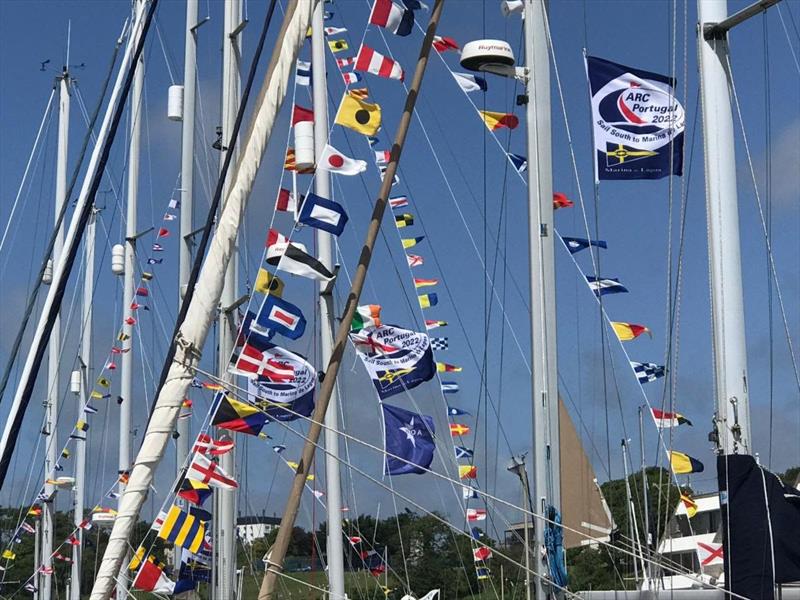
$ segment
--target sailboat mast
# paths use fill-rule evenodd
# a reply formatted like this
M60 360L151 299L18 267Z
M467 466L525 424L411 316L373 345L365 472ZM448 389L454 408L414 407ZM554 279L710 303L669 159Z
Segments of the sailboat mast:
M222 147L220 161L221 170L228 150L225 146L229 141L234 128L241 95L240 65L241 47L239 34L243 27L240 0L226 0L224 4L221 128ZM236 512L237 490L220 489L215 492L217 512L215 516L217 535L214 546L216 553L216 600L230 600L235 597L236 549ZM233 376L227 372L228 362L233 349L237 331L235 302L238 285L238 240L227 267L220 303L218 361L218 375L224 381L233 381ZM229 474L236 473L236 454L234 449L220 458L221 467ZM226 180L222 198L226 203L230 184ZM220 210L224 210L224 203Z
M552 181L549 39L545 0L525 0L525 48L527 72L527 104L528 194L531 309L531 328L533 468L533 510L537 517L534 524L535 538L533 551L535 579L533 583L536 600L545 600L543 577L549 577L541 558L544 548L545 517L549 505L560 511L560 471L558 409L554 256Z
M197 26L198 10L198 0L187 0L186 9L182 126L181 141L181 163L179 261L179 285L178 306L180 307L190 277L192 261L193 195L194 144L195 128ZM178 436L176 440L176 459L178 476L184 464L189 451L190 424L188 419L178 419L176 429ZM175 569L179 571L181 560L181 551L175 548L173 562Z
M338 423L338 397L335 386L325 415L325 455L327 518L327 546L328 576L331 600L345 600L344 577L344 555L342 526ZM318 2L312 17L312 71L315 153L317 157L321 156L328 139L328 110L325 43L324 34L324 2ZM332 353L335 329L333 298L330 291L326 292L327 282L319 282L320 362L327 365ZM318 229L316 233L317 248L319 259L328 270L333 271L333 240L331 234ZM330 198L330 176L328 171L319 168L315 175L315 192L321 197Z
M727 0L698 0L699 33L698 48L705 154L705 172L712 315L712 332L714 357L716 408L715 426L718 437L718 446L722 454L751 453L750 422L739 227L733 123L729 85L729 49L726 30L706 33L706 25L721 23L728 17Z
M643 414L645 407L640 405L638 412L639 422L639 431L641 462L642 492L643 490L643 518L645 531L644 532L644 546L643 553L650 557L651 541L649 511L649 481L647 477L645 447ZM646 566L646 575L645 579L649 585L653 582L652 561L649 561Z
M145 64L143 54L132 67L135 71L131 90L130 115L130 135L128 169L126 227L124 268L123 309L124 316L122 328L125 340L120 343L128 350L121 355L120 397L122 401L119 407L119 432L118 471L120 475L129 471L131 463L130 437L131 433L131 410L133 398L133 370L134 366L132 337L134 312L131 307L135 300L136 268L137 208L139 181L140 149L142 113L143 104L142 97ZM124 560L117 579L117 598L123 598L127 596L128 583L127 560ZM134 0L134 22L141 20L145 7L145 0ZM118 509L127 483L121 480L118 484L120 499Z

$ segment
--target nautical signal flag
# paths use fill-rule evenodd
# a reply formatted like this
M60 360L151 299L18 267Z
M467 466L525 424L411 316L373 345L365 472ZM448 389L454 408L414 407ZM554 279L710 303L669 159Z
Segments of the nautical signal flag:
M466 73L452 72L454 78L462 90L467 93L478 91L487 91L488 87L486 79L482 77Z
M258 435L265 424L267 417L262 411L248 404L239 401L222 393L218 393L215 399L218 405L212 421L212 425L225 429L251 435Z
M476 522L486 520L486 509L467 509L466 513L467 521L472 522Z
M238 488L238 483L216 463L211 461L209 458L202 454L195 454L185 476L213 487L218 487L222 489L234 489ZM196 553L196 550L191 551Z
M380 316L381 310L381 305L363 305L357 306L351 325L351 331L356 332L368 327L377 327L381 326Z
M659 378L665 376L666 370L665 366L660 366L653 363L644 363L632 361L630 363L639 382L643 384L654 381Z
M710 542L697 542L697 553L701 568L707 566L720 565L724 564L724 548L723 544Z
M435 432L434 423L432 417L408 411L402 408L382 403L384 421L386 457L384 467L384 472L389 475L397 475L414 473L419 474L425 473L432 463L435 450L434 436Z
M604 295L620 293L627 293L628 291L619 281L617 278L604 278L588 275L587 274L586 278L590 288L598 297Z
M317 167L337 174L351 176L357 175L366 170L367 165L366 161L353 159L346 156L327 143L318 160Z
M451 436L461 436L466 435L470 433L470 427L466 425L461 424L451 423L449 426Z
M206 433L202 433L198 435L193 448L193 452L197 452L214 456L220 456L226 454L234 448L234 443L232 439L227 438L216 440Z
M298 207L297 199L295 197L288 189L281 188L279 191L275 206L276 211L287 212L296 212Z
M356 57L354 70L358 71L367 72L381 77L404 81L404 72L399 63L377 52L372 48L362 44Z
M332 35L336 35L338 34L347 32L347 29L343 27L325 27L324 30L324 34L327 36Z
M254 286L254 291L263 294L269 294L277 297L281 297L284 289L284 283L278 276L274 275L265 269L259 268Z
M507 155L513 166L514 166L518 173L523 174L527 169L527 158L518 154L508 153Z
M298 218L299 222L327 232L337 236L341 235L348 220L348 216L341 204L310 192L304 199Z
M489 579L490 575L490 570L485 567L476 567L476 578L479 580L484 580Z
M314 114L313 110L298 105L294 105L293 108L291 123L292 126L299 122L314 122Z
M432 350L436 351L440 351L447 350L449 346L448 338L444 337L434 337L430 338L430 342Z
M440 362L436 362L437 372L462 372L462 367L457 366L446 363Z
M704 466L702 462L684 453L670 450L669 455L670 464L672 469L675 474L680 474L699 473L704 471Z
M369 92L367 88L359 88L355 89L350 89L348 92L351 97L361 100L366 100L369 96ZM368 140L377 139L372 136L368 136ZM358 79L360 82L361 78L357 73L353 73L359 77ZM373 142L370 142L371 147Z
M132 586L134 589L168 596L173 594L175 590L175 582L171 581L163 571L163 564L157 563L154 556L150 556L142 564L133 582Z
M462 499L466 500L473 499L478 499L479 495L477 490L468 485L462 485Z
M652 408L651 413L655 422L656 427L660 429L676 427L680 425L685 424L692 426L692 423L682 415L676 412L668 412L660 410L661 409Z
M205 533L205 527L201 521L188 513L183 511L178 506L173 505L168 512L159 530L158 537L188 550L193 553L197 553L203 544Z
M213 493L209 485L192 479L185 478L181 483L180 489L177 494L181 498L195 505L201 506Z
M306 86L311 86L312 69L312 65L310 61L304 61L300 59L297 59L296 64L296 70L295 81L297 85Z
M459 465L459 479L477 479L477 467L474 465Z
M337 66L341 69L352 65L356 62L354 57L347 57L345 58L337 58L336 60Z
M432 279L414 278L414 284L417 289L425 287L434 286L439 283L439 279Z
M460 50L459 46L455 40L451 37L445 36L441 36L435 35L432 44L436 51L441 53L450 50Z
M285 300L268 294L264 299L255 319L251 325L256 331L263 333L271 331L281 334L290 339L298 339L303 335L306 325L306 319L299 308Z
M11 550L7 549L2 552L2 558L6 560L12 560L12 561L16 559L16 554Z
M553 192L553 209L556 210L563 208L569 208L574 206L574 202L569 199L566 195L560 192Z
M427 330L431 330L440 327L446 326L449 324L445 321L437 320L426 320L425 325Z
M414 267L424 265L424 258L418 255L408 254L406 256L409 267Z
M467 459L472 458L474 454L474 450L461 446L454 446L455 454L455 458L460 459L462 458Z
M514 114L480 110L478 111L486 126L491 131L495 131L504 128L515 129L519 123L519 119Z
M459 387L458 383L454 382L449 382L441 381L441 387L442 393L449 394L456 393L459 391Z
M414 21L414 13L409 9L394 3L390 0L375 0L372 7L368 23L385 28L399 36L408 36L413 29Z
M404 214L395 215L395 221L396 227L401 228L413 225L414 223L414 216L409 213L402 213Z
M292 461L285 461L286 465L296 472L298 471L300 467L299 463ZM314 481L315 479L315 475L313 474L309 474L305 477L307 481Z
M698 510L698 506L695 500L687 493L680 493L680 499L686 511L689 518L691 518L695 516Z
M294 148L288 148L286 154L284 166L284 169L290 171L294 171L300 174L314 174L314 167L306 167L298 168L296 164L296 159L295 152Z
M158 232L157 237L158 238L168 237L170 235L170 231L168 229L164 228L160 228Z
M404 238L401 240L404 249L407 249L413 247L426 238L423 236L419 236L412 238Z
M390 197L389 200L390 207L393 209L402 208L408 206L409 202L407 196L396 196L394 197ZM386 152L387 154L386 158L386 162L388 162L388 151L381 151L381 153ZM379 154L376 152L376 156Z
M631 341L646 332L652 339L652 332L645 326L633 323L619 322L612 321L611 324L618 338L622 341Z
M373 136L380 130L381 124L381 107L377 104L369 103L350 94L346 93L343 97L335 118L335 123L353 130L364 135ZM349 73L348 75L359 75L356 73Z
M490 548L484 546L473 549L473 557L475 562L485 561L492 558L493 554Z
M427 308L438 305L438 296L435 292L418 296L419 303L421 308Z
M331 281L335 276L320 261L306 252L303 244L289 243L286 238L270 228L267 244L266 262L286 272L320 281Z
M571 237L562 236L562 240L570 253L574 254L592 246L605 249L607 248L607 242L600 240L591 240L583 238Z
M349 45L345 39L337 39L335 40L330 40L327 42L331 52L336 53L347 50L349 49Z

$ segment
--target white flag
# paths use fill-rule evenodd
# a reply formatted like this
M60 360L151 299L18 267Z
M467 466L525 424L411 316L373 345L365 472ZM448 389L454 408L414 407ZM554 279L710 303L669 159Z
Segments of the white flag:
M367 165L366 161L353 159L346 156L327 143L319 159L317 167L338 174L351 176L366 171Z

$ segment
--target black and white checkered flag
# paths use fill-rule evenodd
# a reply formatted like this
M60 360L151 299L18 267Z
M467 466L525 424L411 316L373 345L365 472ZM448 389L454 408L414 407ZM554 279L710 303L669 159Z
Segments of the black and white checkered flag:
M432 350L438 351L443 350L448 350L448 338L442 337L435 337L430 339L430 343Z
M654 381L658 378L663 377L665 374L666 370L664 366L660 366L652 363L643 363L631 361L631 365L640 383L646 383Z

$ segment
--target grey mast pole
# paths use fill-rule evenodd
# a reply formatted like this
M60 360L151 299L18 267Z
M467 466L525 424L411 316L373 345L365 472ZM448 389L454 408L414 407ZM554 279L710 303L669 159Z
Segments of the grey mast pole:
M193 184L196 84L196 63L198 0L186 0L186 10L183 95L183 105L181 143L180 230L179 243L179 289L178 306L180 307L190 275L192 259L192 241L190 235L193 229ZM188 419L178 419L176 427L177 436L176 443L176 460L178 473L180 473L189 451L190 424ZM181 555L180 549L175 548L173 562L175 569L180 569Z
M729 50L726 31L704 38L705 25L723 22L727 16L727 0L698 0L699 31L698 48L705 156L705 169L712 312L712 331L714 355L716 406L715 424L719 439L719 449L724 454L751 453L750 424L740 247L738 206L732 111L728 83L728 62Z
M222 147L220 159L220 169L224 163L230 136L235 124L241 94L240 67L241 46L239 35L244 25L242 21L240 0L226 0L224 4L224 22L221 127L222 132L221 139ZM215 491L218 511L216 516L217 532L215 547L217 553L215 586L217 591L216 600L231 600L235 597L236 571L236 508L237 490L220 490ZM228 382L234 379L227 371L228 362L234 346L237 331L235 302L238 285L238 250L235 249L227 268L224 285L220 301L218 363L218 372L221 379ZM235 448L220 458L220 464L228 474L236 474ZM229 185L227 181L222 196L225 202Z
M129 471L131 464L131 408L133 397L133 326L126 321L134 316L134 312L131 308L135 298L137 214L137 207L139 180L141 127L143 105L142 98L145 65L143 53L138 62L133 66L135 73L131 90L130 113L130 133L127 191L126 228L124 266L123 312L125 316L123 320L122 331L126 339L120 344L129 351L121 354L120 396L122 401L119 407L119 437L118 470L121 474ZM123 561L117 580L117 598L125 598L128 593L128 558ZM146 0L134 0L134 23L140 22L145 9ZM126 484L120 481L117 488L120 495L119 506Z
M549 577L546 565L542 562L546 511L550 505L560 511L560 470L558 416L555 293L552 185L550 74L546 5L544 0L525 0L525 46L527 74L527 125L529 216L529 245L531 276L531 333L533 464L533 509L536 516L534 526L534 587L536 600L544 600L546 593L542 578Z
M338 397L335 386L325 414L324 424L327 516L327 547L328 577L331 600L345 600L344 577L341 483L340 479ZM324 3L320 2L316 5L312 18L312 70L315 156L320 156L327 142L329 128L324 30ZM327 365L332 354L335 326L332 292L326 291L327 283L319 282L320 346L322 364ZM317 229L316 236L319 259L329 270L333 271L333 235ZM315 175L315 191L320 196L330 198L330 173L319 168Z

